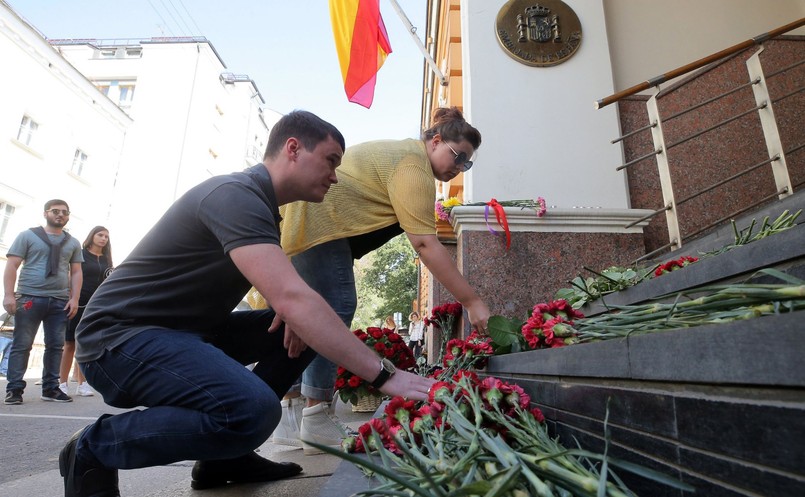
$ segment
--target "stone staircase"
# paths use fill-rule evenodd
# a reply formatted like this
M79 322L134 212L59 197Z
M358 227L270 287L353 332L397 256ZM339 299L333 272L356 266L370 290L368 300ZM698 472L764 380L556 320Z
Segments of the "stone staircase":
M695 486L696 495L712 497L799 497L805 495L805 331L805 311L748 320L572 346L492 357L486 373L521 385L545 414L552 431L568 447L577 446L602 453L604 449L604 418L609 410L610 455L660 471ZM805 280L805 217L797 227L700 261L694 265L604 297L607 305L636 304L665 295L711 284L770 279L756 272L764 268L774 268ZM344 460L318 495L330 497L345 496L370 489L378 483L366 478L356 467ZM735 221L740 229L766 216L773 220L786 209L792 212L805 208L805 191L770 204ZM671 255L667 259L719 249L734 241L732 225L725 225ZM623 472L618 473L638 496L657 497L691 495ZM608 310L599 300L581 309L588 317Z
M553 432L569 447L579 442L583 448L604 451L604 418L609 404L610 454L669 474L696 487L696 494L710 497L769 496L805 496L805 311L572 346L493 357L486 373L516 382L527 390L549 420ZM606 305L638 304L654 298L715 283L769 280L756 272L771 267L805 280L805 219L797 227L700 261L696 264L603 298ZM805 196L801 193L773 203L736 221L738 228L745 228L754 217L759 225L766 214L773 220L781 213L805 208ZM730 224L682 248L667 259L718 249L735 241ZM687 495L682 492L620 472L637 495L654 497ZM582 309L586 317L608 311L599 300Z

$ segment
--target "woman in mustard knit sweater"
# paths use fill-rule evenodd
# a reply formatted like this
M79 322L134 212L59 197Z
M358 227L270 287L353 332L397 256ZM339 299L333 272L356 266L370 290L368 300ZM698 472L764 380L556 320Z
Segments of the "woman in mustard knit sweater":
M484 332L491 312L459 272L447 251L438 240L434 216L435 180L448 181L472 166L471 158L481 143L481 134L465 120L460 110L455 108L436 109L432 126L423 133L422 139L372 141L347 148L337 172L338 183L331 186L322 203L297 202L286 205L282 212L281 244L302 278L323 296L349 328L357 305L352 261L379 247L398 234L405 232L415 251L434 276L466 308L472 326ZM299 398L283 400L283 419L274 434L274 442L300 446L299 439L335 446L340 444L341 434L328 409L328 404L332 399L337 366L319 355L306 369L302 379L301 394L308 399L304 409ZM298 354L304 346L286 327L286 343L290 354ZM317 453L312 447L303 444L306 453Z

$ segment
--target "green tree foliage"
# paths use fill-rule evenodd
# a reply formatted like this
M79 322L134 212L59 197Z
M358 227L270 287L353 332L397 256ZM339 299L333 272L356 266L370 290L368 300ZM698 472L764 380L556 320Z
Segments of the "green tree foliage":
M356 274L358 297L358 307L352 328L364 328L368 326L376 326L388 315L398 312L403 313L403 326L407 325L407 315L411 311L412 301L416 298L417 278L417 271L414 261L415 253L406 236L402 234L394 238L375 251L369 254L357 263Z

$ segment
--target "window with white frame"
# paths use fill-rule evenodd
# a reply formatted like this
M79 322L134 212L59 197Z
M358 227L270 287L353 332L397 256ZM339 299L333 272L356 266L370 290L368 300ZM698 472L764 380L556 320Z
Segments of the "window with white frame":
M96 87L103 93L113 101L117 103L121 107L127 107L131 105L135 91L135 84L136 80L100 80L95 82Z
M87 154L80 149L76 149L73 160L71 168L71 172L77 176L81 176L85 174L87 166L88 160Z
M17 141L27 146L31 146L33 141L34 136L39 126L39 124L33 120L30 116L24 115L21 122L17 138Z
M15 207L1 200L0 201L0 243L3 243L6 237L7 233L8 226L11 218L15 211Z
M135 88L133 84L128 83L124 83L119 85L119 106L126 106L131 105L133 98Z

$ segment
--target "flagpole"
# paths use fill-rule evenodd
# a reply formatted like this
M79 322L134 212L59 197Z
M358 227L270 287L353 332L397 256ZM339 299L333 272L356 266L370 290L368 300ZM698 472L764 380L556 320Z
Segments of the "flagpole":
M388 0L402 21L409 33L412 37L425 58L425 59L433 72L439 80L442 86L447 86L448 82L444 75L440 70L422 42L416 34L416 29L412 24L407 16L399 5L396 0Z

